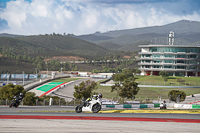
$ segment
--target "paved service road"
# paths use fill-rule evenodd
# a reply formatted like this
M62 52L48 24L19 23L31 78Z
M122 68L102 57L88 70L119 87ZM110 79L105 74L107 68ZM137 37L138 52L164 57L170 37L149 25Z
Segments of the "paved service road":
M103 79L88 78L84 78L79 80L74 81L71 83L62 88L57 91L56 91L52 94L50 95L54 96L58 96L64 98L68 101L69 101L73 98L74 88L75 85L79 85L82 81L86 81L89 80L97 82L98 81L102 80Z
M186 132L199 133L200 131L199 124L200 126L200 114L135 114L137 113L131 114L124 114L114 113L110 114L106 113L105 114L101 113L96 114L94 113L84 113L50 112L36 112L33 110L37 110L36 107L22 107L16 108L18 109L5 107L0 107L0 132L32 132L30 133L37 132L59 132L82 133L80 132L87 133L131 133L142 132L142 133L146 132L150 133L163 132L182 133ZM43 110L47 110L49 111L56 110L57 107L47 107L39 108L38 106L38 110L42 111ZM69 110L74 107L63 107L64 109ZM61 109L62 108L58 108L57 111ZM32 109L34 112L29 111Z

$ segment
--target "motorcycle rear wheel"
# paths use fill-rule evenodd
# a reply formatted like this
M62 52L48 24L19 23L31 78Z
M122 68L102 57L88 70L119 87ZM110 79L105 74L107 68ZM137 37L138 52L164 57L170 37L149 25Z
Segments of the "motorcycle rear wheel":
M101 109L101 105L98 103L97 103L93 105L92 110L93 113L98 113Z
M82 112L82 108L79 104L75 109L76 113L81 113Z

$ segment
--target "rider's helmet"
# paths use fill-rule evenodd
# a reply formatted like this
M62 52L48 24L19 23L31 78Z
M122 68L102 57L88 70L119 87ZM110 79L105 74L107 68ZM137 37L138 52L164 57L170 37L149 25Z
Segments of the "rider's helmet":
M20 93L20 96L23 96L23 93Z
M96 100L97 100L97 95L93 95L92 98Z
M164 103L166 103L165 99L163 102Z
M98 95L98 98L102 98L103 96L100 92Z

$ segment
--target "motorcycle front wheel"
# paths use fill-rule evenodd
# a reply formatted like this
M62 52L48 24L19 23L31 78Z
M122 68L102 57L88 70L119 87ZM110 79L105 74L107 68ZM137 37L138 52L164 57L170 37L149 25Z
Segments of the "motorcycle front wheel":
M98 103L97 103L93 105L92 110L93 113L98 113L101 109L101 105Z
M9 107L11 108L13 105L13 103L11 103Z
M76 113L81 113L82 112L82 108L79 104L75 109Z

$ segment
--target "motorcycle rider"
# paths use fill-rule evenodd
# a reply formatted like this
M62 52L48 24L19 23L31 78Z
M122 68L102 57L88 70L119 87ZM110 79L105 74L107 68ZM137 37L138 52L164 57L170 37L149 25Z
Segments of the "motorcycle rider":
M86 104L84 105L89 106L91 104L89 102L92 100L97 100L98 98L102 98L102 94L100 93L97 95L93 95L90 99L89 97L86 101Z
M16 101L16 103L20 103L22 101L23 97L23 93L19 93L21 94L14 96L14 98Z
M17 108L20 102L22 101L23 97L23 93L20 93L20 94L13 97L13 100L9 107L12 108L10 107L15 106Z
M102 99L103 96L102 93L99 93L98 96L98 98Z

